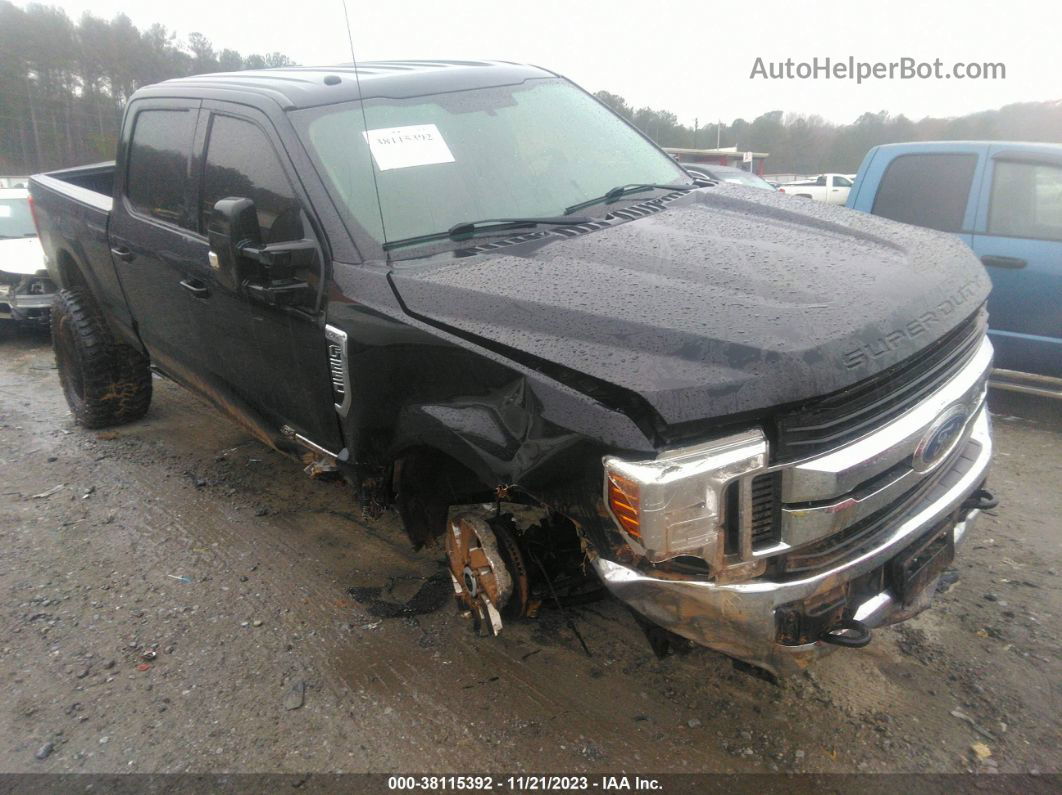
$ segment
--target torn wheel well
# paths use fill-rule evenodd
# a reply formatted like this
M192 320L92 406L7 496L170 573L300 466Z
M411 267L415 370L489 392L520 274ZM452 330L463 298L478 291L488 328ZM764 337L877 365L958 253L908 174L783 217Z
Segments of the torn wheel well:
M495 487L484 483L475 473L451 457L432 448L415 448L406 451L394 461L392 485L396 505L412 544L418 549L440 537L445 531L450 506L494 500Z

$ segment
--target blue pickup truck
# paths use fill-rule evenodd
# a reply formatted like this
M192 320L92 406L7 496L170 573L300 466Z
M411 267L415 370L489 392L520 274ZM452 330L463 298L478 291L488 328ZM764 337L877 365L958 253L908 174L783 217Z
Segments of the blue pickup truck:
M846 206L895 220L957 234L971 247L986 267L994 286L989 300L990 334L996 351L994 383L1001 387L1062 398L1062 145L1028 143L959 141L892 144L875 147L864 158Z

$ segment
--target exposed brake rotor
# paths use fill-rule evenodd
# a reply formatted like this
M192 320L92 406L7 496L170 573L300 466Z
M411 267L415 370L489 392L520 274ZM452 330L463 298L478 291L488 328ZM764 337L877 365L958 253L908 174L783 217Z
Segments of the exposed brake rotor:
M477 515L467 513L454 516L449 523L445 544L456 598L460 608L471 612L478 626L484 626L495 636L503 627L502 614L519 616L525 613L529 591L526 567L510 530L501 522L491 522Z

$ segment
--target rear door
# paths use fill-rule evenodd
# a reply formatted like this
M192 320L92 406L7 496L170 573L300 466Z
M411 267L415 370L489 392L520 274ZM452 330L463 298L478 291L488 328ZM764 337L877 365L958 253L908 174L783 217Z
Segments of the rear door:
M996 367L1062 378L1062 157L1001 145L992 145L983 180L975 232L971 245L986 267L993 283L989 304L991 334L996 350Z
M140 337L156 364L179 379L205 370L210 357L196 321L197 298L187 286L203 276L207 269L201 240L197 237L191 169L191 157L200 104L198 100L141 100L131 105L123 130L116 183L116 197L109 222L108 235L113 263Z
M256 110L228 103L208 101L202 106L206 121L202 155L201 189L197 201L198 226L204 235L213 205L222 198L236 197L254 200L264 244L309 239L317 243L318 254L313 267L294 275L317 288L317 302L311 307L271 306L257 301L240 286L233 288L210 276L205 326L210 329L214 382L230 397L257 410L276 429L286 426L324 449L337 453L343 448L334 402L323 320L321 288L325 282L325 242L310 223L311 210L270 119Z

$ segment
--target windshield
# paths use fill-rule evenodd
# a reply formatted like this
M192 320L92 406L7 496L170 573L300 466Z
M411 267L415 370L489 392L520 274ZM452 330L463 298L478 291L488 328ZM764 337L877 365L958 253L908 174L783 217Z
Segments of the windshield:
M551 78L530 80L520 85L460 91L407 99L366 99L364 124L361 105L356 102L305 110L294 114L295 122L334 198L364 232L378 244L444 231L456 224L495 218L556 216L572 205L600 196L617 186L633 183L688 184L689 178L675 163L597 101L565 80ZM377 203L370 167L374 169L381 198Z
M27 198L0 198L0 238L15 238L33 236L37 234L32 218Z

